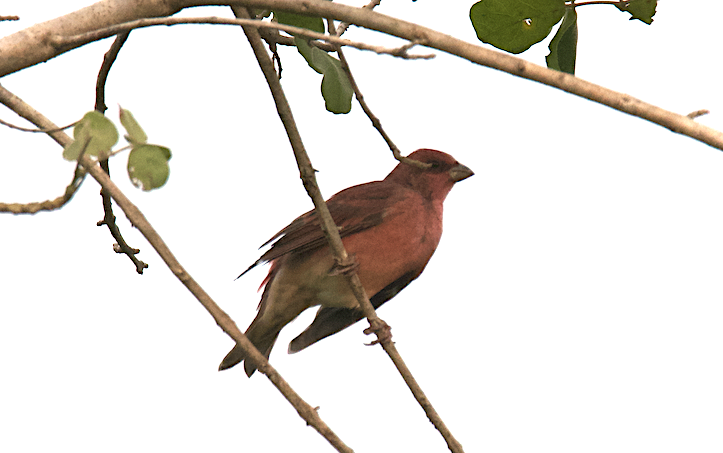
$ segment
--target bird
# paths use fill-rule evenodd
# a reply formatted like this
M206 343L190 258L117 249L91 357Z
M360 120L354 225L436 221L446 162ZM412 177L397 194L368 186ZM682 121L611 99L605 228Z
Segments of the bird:
M326 202L349 256L354 256L356 272L375 310L394 297L421 274L438 246L442 232L443 203L454 184L473 175L473 171L444 152L420 148L406 157L427 164L425 169L402 161L382 180L353 186L338 192ZM239 277L262 263L271 263L268 274L258 289L263 291L256 317L245 332L246 336L267 359L282 329L308 308L319 305L314 321L288 345L288 353L295 353L350 326L364 317L345 277L335 270L335 262L314 209L297 218L260 247L271 244L269 249ZM246 359L244 351L237 344L220 363L219 370L229 369L243 361L245 373L250 377L258 367L254 362Z

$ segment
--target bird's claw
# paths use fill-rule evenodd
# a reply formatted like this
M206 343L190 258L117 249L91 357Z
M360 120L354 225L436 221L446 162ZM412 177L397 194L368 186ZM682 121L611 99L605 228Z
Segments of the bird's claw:
M354 272L358 269L359 265L353 256L349 256L345 262L335 262L331 269L329 271L329 276L344 275L348 275Z
M363 331L367 335L376 334L377 338L370 343L366 343L367 346L370 346L382 343L388 341L392 340L391 327L385 322L379 319L379 323L376 327L372 325Z

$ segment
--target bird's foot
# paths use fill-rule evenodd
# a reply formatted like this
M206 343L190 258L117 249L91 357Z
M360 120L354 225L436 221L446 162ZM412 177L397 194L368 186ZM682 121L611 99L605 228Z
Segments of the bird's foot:
M392 340L391 327L387 323L380 319L377 326L372 325L363 331L367 335L376 334L377 339L365 345L369 346L374 345L388 341Z
M359 265L352 254L343 262L336 261L332 267L329 271L329 275L333 276L340 275L348 275L354 272L358 269Z

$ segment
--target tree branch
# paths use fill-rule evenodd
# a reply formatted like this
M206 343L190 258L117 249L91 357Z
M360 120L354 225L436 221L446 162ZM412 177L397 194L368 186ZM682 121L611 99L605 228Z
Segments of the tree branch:
M140 250L129 246L123 237L119 228L116 222L116 218L113 212L111 196L103 189L101 189L102 204L104 212L104 218L97 222L97 226L107 226L112 236L116 241L113 248L116 253L125 254L135 266L138 274L142 274L144 269L148 268L148 264L138 259L136 255L140 253ZM105 55L97 78L96 89L96 98L94 110L104 114L107 109L105 102L105 87L110 70L117 57L119 52L129 35L130 31L117 34L116 38L108 51ZM108 158L100 160L100 166L105 173L110 176Z
M88 7L67 15L34 26L4 38L0 39L0 53L4 54L0 62L0 77L52 58L70 49L57 50L50 42L50 35L75 35L144 17L168 16L186 7L208 5L238 5L266 9L276 9L300 14L327 17L351 23L456 55L472 62L545 84L663 126L674 132L691 137L723 151L723 133L703 125L685 116L668 111L625 94L614 91L562 72L548 69L511 55L466 42L425 27L378 13L369 9L359 8L322 0L235 0L231 1L195 0L138 0L131 2L116 0L102 0Z
M435 55L411 55L406 52L417 43L409 43L396 48L389 48L352 41L298 27L253 19L230 19L215 17L199 17L197 18L165 18L141 19L104 28L78 35L68 36L54 35L49 38L50 43L60 49L76 47L121 33L126 33L134 29L163 25L170 26L184 24L239 25L281 30L296 35L304 36L314 39L325 41L341 46L348 46L363 50L372 51L378 54L387 54L406 59L432 59Z
M454 452L463 452L462 446L454 437L423 391L404 361L392 341L388 340L380 342L415 398L424 411L430 421L440 433L445 440L450 450ZM396 159L404 163L424 168L429 165L403 156L388 134L384 130L379 119L374 115L364 99L359 87L354 78L347 60L341 47L337 46L336 51L342 66L350 82L358 102L374 126L386 142ZM335 30L332 19L328 19L328 30ZM375 1L366 6L371 6Z
M347 22L341 22L337 28L335 34L339 36L346 32L351 23ZM381 0L372 0L371 2L363 6L363 8L372 10L373 9L381 4Z
M159 235L138 208L127 198L93 159L85 155L80 160L87 171L111 196L124 212L133 225L141 232L172 272L213 317L219 327L243 348L250 358L257 364L260 371L265 374L305 421L314 428L340 451L350 453L352 452L324 422L313 407L308 404L298 395L238 328L232 319L214 301L182 266ZM0 102L21 116L40 128L51 129L58 128L51 121L19 98L0 86ZM49 134L63 148L73 140L64 132L53 132Z
M0 119L0 124L1 124L9 128L25 132L36 133L46 133L61 131L69 128L74 126L78 122L74 122L66 126L53 129L49 129L27 128L15 125L4 120Z
M450 450L454 452L463 452L462 446L454 437L427 397L402 358L392 341L388 340L380 343L389 356L415 398L424 411L430 421L440 433L445 440ZM336 50L343 68L346 73L355 94L357 100L367 116L388 145L395 158L401 162L422 167L428 165L403 156L398 148L383 128L379 119L373 113L367 104L354 78L347 60L341 47L337 47ZM328 19L330 30L334 30L333 19Z
M66 188L64 194L54 199L41 202L21 203L6 203L0 202L0 212L10 212L16 214L34 214L40 211L49 211L56 210L62 207L70 201L84 180L87 173L77 162L74 173L73 178ZM4 103L9 92L0 85L0 103ZM87 142L80 154L82 156L85 152L87 146ZM56 132L62 129L55 129Z

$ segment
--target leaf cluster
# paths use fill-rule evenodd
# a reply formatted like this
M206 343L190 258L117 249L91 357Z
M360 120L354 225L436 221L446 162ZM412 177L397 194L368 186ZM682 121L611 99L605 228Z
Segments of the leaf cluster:
M75 125L73 133L74 140L64 148L63 157L70 161L77 161L84 155L91 156L101 160L107 159L112 155L130 148L127 167L128 174L133 184L145 191L162 187L168 180L170 169L168 163L171 157L171 152L169 148L147 143L148 137L129 110L120 108L120 121L126 132L125 138L129 145L114 152L110 150L118 142L119 134L115 125L101 113L96 111L90 111Z
M518 54L525 51L548 36L556 24L562 20L561 24L549 45L550 54L546 58L547 66L552 69L574 74L577 48L578 31L576 7L593 4L608 4L616 6L620 11L627 12L631 15L630 20L636 19L650 25L657 6L657 0L642 0L590 2L586 3L566 0L480 0L470 8L470 19L479 40L511 53Z
M341 114L350 113L353 95L353 89L339 59L332 56L327 52L314 46L305 38L296 36L294 40L298 51L304 58L312 69L323 75L321 86L321 92L325 102L326 109L332 113ZM307 29L321 33L325 32L324 21L319 17L311 17L280 11L274 11L274 19L280 23Z

